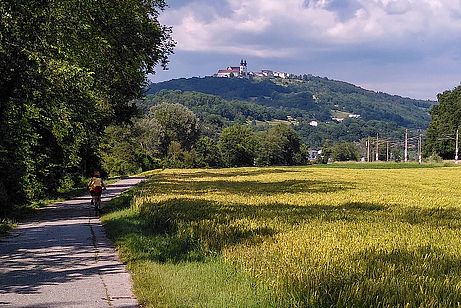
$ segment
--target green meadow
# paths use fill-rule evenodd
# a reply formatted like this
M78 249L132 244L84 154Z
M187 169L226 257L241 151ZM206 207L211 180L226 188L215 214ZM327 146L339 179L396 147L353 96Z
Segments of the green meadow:
M456 167L411 168L392 168L379 165L364 168L344 165L340 168L291 167L216 169L160 170L147 173L149 180L134 190L111 202L105 209L106 213L102 218L110 237L115 241L122 259L131 271L136 295L143 307L445 307L461 305L461 169Z

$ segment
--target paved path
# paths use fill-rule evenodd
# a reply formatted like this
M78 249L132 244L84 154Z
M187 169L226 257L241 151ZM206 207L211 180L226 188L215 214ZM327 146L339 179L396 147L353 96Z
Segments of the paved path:
M131 291L132 285L131 278L119 260L112 244L106 237L102 226L89 204L91 197L86 196L55 204L43 209L33 221L21 224L9 237L0 240L0 307L125 307L139 307ZM143 178L129 178L109 186L103 195L103 202L108 200L140 182Z

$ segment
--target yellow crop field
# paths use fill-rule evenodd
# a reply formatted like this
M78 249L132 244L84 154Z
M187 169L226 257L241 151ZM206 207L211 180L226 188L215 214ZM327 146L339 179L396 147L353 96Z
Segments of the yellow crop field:
M144 249L144 258L160 264L183 264L189 262L206 262L210 258L218 258L250 279L252 288L264 290L267 298L253 306L298 307L436 307L460 306L461 299L461 169L455 167L437 168L382 169L326 168L301 167L297 168L244 168L213 170L166 170L149 172L150 179L131 199L131 211L140 217L148 231L142 245L154 245L150 252ZM159 246L150 242L160 238L174 239L175 245ZM149 305L148 295L144 301Z

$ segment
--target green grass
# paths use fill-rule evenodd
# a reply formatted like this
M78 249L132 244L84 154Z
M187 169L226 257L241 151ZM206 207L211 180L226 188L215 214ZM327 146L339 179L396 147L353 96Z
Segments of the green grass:
M133 273L135 292L144 307L452 307L461 304L461 198L460 168L455 167L438 167L424 168L410 164L402 169L400 164L373 164L364 169L358 164L342 164L329 167L307 167L251 168L153 171L149 181L112 202L102 218L110 237L117 243L122 259Z
M109 214L103 215L102 220L112 239L116 241L123 261L128 264L135 284L135 293L144 307L266 307L275 306L270 301L269 291L247 275L237 270L235 266L225 262L221 256L203 252L193 239L185 235L178 237L170 234L160 226L155 230L141 214L128 208L133 196L144 189L143 184L111 201L104 209Z
M15 225L13 221L9 219L0 219L0 238L8 234L8 233L14 226Z

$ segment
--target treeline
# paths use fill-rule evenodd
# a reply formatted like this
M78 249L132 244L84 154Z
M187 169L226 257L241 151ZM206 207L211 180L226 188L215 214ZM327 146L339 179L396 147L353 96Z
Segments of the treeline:
M302 143L298 134L289 125L279 124L261 132L254 132L250 126L241 124L235 124L225 127L217 134L209 130L203 122L199 120L193 112L181 104L162 103L151 108L145 116L133 120L132 124L118 125L109 126L106 130L106 141L103 146L103 166L110 174L119 175L134 173L155 168L182 167L224 167L282 165L294 165L307 163L308 154L307 147Z
M261 105L253 101L227 100L217 96L195 92L162 90L155 95L150 95L142 100L138 100L136 104L146 113L150 108L163 102L172 103L179 103L187 107L195 113L211 136L217 136L223 128L236 123L250 125L254 131L263 131L268 129L277 121L284 121L291 125L301 138L302 142L310 147L321 148L328 139L331 143L345 142L354 142L369 136L374 136L378 133L383 136L396 139L403 137L405 129L392 122L348 118L340 123L335 121L319 122L315 127L310 125L311 118L307 112L300 108L273 107ZM291 123L287 121L288 117L294 119Z
M174 43L170 38L170 29L158 23L157 16L166 5L162 0L142 1L138 0L112 1L68 0L46 1L24 0L0 0L0 139L0 215L6 213L13 205L52 195L61 190L72 186L92 170L100 166L99 146L105 127L111 123L119 123L129 120L138 111L131 101L143 94L146 73L153 73L156 64L165 65Z

